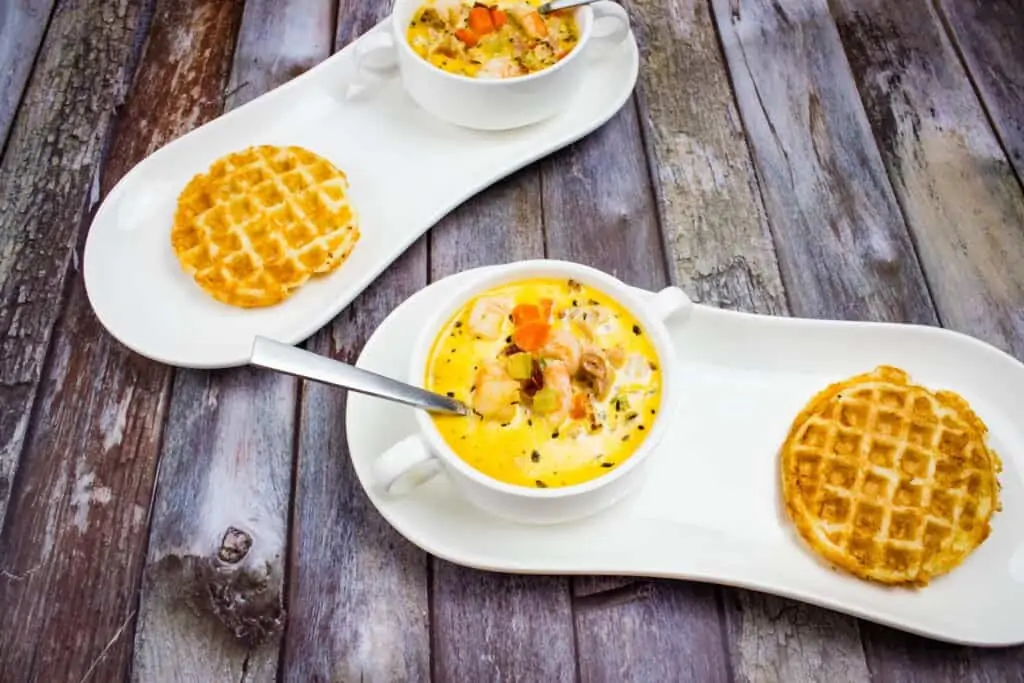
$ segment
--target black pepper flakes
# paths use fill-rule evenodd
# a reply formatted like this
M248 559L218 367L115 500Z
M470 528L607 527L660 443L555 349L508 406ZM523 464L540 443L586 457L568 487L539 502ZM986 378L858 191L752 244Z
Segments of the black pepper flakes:
M457 328L461 328L463 324L461 321L457 321L454 323L454 327Z
M537 488L547 488L547 485L541 480L537 480L536 479L535 484Z
M637 428L639 431L643 431L646 429L644 425L640 424L642 425L638 425Z
M535 463L539 462L541 458L539 451L535 450L533 450L531 454L531 461Z
M639 336L641 333L641 329L638 325L634 324L632 328L633 334Z
M630 436L631 435L627 434L623 436L621 440L624 442L629 440Z
M560 434L558 430L557 429L552 432L551 438L554 439L558 439Z
M613 467L613 463L603 462L605 463L601 463L601 467L604 468L609 468Z
M508 344L512 343L512 339L511 335L510 335L506 337L505 342Z
M446 391L446 396L453 398L455 397L455 393L452 391L448 391L447 393Z
M533 424L532 419L528 419L527 422L528 426L531 426L532 428Z

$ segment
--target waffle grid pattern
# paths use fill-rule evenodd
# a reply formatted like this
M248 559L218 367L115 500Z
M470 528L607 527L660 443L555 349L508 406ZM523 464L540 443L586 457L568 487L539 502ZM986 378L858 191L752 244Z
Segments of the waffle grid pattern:
M929 578L949 571L989 535L989 517L997 507L999 459L984 446L985 427L962 398L950 392L933 393L912 384L901 370L882 367L871 374L825 389L797 419L783 450L783 487L789 513L804 539L829 560L859 576L884 583L927 585Z
M349 202L347 176L325 159L300 147L258 146L216 160L208 172L192 179L179 197L171 241L181 265L205 291L224 303L242 307L269 306L284 300L312 276L330 273L346 260L360 237L355 214Z

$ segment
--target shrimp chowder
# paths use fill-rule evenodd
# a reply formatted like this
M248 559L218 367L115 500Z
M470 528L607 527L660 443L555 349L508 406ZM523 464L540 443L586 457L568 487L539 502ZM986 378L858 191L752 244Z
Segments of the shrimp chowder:
M413 13L407 32L408 43L419 56L440 69L454 74L477 78L506 78L525 75L550 67L566 56L579 43L580 33L572 9L541 15L536 9L542 0L490 0L486 4L469 0L428 0Z
M460 399L474 409L471 417L436 415L431 417L445 442L465 462L490 477L509 484L541 488L565 487L589 481L611 471L634 453L651 428L660 407L662 379L655 347L635 318L608 295L570 279L530 279L497 287L468 302L445 323L428 356L425 388Z

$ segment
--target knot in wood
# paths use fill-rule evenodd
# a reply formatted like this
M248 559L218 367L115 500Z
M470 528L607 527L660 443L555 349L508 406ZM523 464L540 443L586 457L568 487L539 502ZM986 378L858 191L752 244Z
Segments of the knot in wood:
M234 527L228 527L223 537L221 545L218 554L219 559L227 563L235 564L242 560L246 555L251 547L252 541L251 536L247 533Z

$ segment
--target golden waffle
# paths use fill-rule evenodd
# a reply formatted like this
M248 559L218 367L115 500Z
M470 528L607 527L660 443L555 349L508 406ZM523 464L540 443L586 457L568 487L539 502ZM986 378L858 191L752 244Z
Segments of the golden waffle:
M1002 469L997 455L985 446L987 428L962 397L948 391L933 392L910 383L908 374L896 368L881 365L875 370L832 385L816 395L795 420L781 451L781 481L787 512L804 540L823 558L859 577L887 584L926 585L931 577L949 572L988 536L990 516L999 508L997 473Z
M170 241L183 269L192 275L198 285L221 302L242 307L269 306L287 298L313 275L331 272L347 259L360 235L356 218L347 196L348 184L345 174L327 160L301 147L257 146L215 160L208 171L193 178L180 194Z

